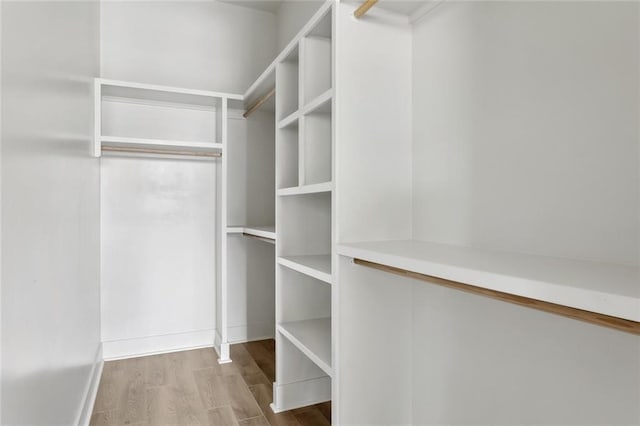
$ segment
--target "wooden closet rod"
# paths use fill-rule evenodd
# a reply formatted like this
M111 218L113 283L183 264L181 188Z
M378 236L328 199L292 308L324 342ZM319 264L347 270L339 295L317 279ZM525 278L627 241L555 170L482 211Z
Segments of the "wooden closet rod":
M275 86L274 88L264 95L256 100L243 114L243 117L246 118L259 108L272 97L275 93Z
M365 0L358 8L354 13L355 18L359 18L361 17L379 1L377 0Z
M606 327L633 334L640 335L640 322L633 321L580 309L538 300L530 298L482 288L475 286L422 274L398 268L354 258L354 263L363 266L409 278L411 278L457 290L498 300L558 315L593 324Z
M163 149L138 148L132 147L125 147L103 146L102 151L118 152L141 153L171 155L184 156L201 157L218 158L222 156L222 153L216 152L193 151L189 151L170 149L165 150Z

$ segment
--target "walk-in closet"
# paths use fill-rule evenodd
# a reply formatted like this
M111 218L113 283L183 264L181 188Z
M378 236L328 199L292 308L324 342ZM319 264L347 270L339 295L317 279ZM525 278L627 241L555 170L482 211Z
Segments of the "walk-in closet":
M640 3L635 1L280 0L92 1L28 2L0 1L0 254L0 425L293 425L640 425Z

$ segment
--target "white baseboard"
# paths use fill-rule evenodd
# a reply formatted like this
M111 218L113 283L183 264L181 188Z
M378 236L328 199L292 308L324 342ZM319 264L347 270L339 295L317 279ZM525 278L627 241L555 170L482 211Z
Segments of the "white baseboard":
M93 364L90 376L85 389L83 403L79 412L76 424L80 426L87 426L89 425L95 402L99 386L104 364L103 357L102 346L100 343Z
M103 341L103 356L105 360L123 359L128 358L187 350L214 346L215 331L211 329L179 333L119 340Z
M233 362L230 358L230 350L229 346L230 346L228 342L223 342L221 336L217 330L215 332L214 347L219 357L218 362L221 364Z
M229 343L242 343L252 341L268 339L275 339L275 322L261 322L259 323L253 323L249 325L231 326L228 327L228 339Z
M274 401L271 405L271 408L274 413L278 413L289 410L319 403L331 400L331 378L327 376L298 382L281 385L274 383L273 388Z

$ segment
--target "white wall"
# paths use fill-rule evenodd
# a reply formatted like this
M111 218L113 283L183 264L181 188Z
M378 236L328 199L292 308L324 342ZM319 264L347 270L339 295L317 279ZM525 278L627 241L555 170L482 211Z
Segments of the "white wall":
M640 258L640 191L638 74L639 70L638 4L611 2L493 3L489 2L443 4L416 26L414 33L414 235L417 239L563 257L590 259L637 265Z
M66 425L78 422L100 344L99 277L99 164L91 155L92 125L92 78L98 74L99 58L99 10L96 2L2 2L2 283L2 417L1 424Z
M101 61L101 73L103 77L199 89L243 93L275 57L276 39L275 18L273 14L213 1L164 1L160 2L135 1L131 2L102 2Z
M152 158L101 157L102 233L102 336L106 358L212 344L215 321L215 194L216 183L215 162Z
M277 13L277 49L278 53L288 45L289 43L319 8L324 2L324 0L284 0L280 6Z
M639 239L639 7L638 3L599 2L447 2L415 26L413 45L414 238L419 239L557 256L592 259L638 265ZM409 304L413 312L413 424L639 424L640 417L640 338L632 335L483 298L415 282ZM407 281L387 277L388 287Z

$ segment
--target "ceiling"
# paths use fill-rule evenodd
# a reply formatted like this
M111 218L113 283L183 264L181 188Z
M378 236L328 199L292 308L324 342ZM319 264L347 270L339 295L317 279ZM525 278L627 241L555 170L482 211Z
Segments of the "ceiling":
M423 0L380 0L374 7L386 10L392 12L409 16L427 2ZM286 1L311 1L309 0L218 0L220 1L240 6L273 13L277 13L278 10L281 4ZM359 3L359 0L354 0L350 3Z

